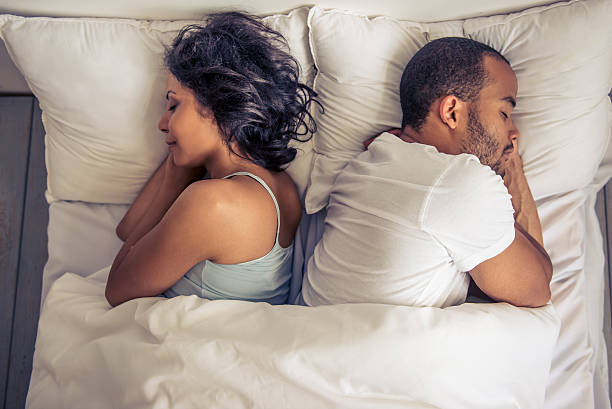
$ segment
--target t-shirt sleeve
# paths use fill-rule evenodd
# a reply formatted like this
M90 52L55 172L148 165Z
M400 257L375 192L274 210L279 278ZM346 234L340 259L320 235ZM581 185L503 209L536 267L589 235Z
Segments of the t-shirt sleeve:
M421 215L422 228L431 234L434 239L444 246L457 267L459 271L469 271L482 262L496 256L508 247L514 239L514 212L509 194L501 177L495 174L489 167L481 165L476 158L470 155L459 155L456 159L440 176L431 189L423 207Z

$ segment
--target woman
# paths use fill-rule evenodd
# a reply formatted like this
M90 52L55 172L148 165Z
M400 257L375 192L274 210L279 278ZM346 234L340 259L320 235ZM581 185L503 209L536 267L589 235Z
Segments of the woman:
M255 17L235 12L210 15L205 26L188 26L181 31L167 53L165 61L170 72L166 92L166 109L158 128L165 133L169 154L145 186L117 228L117 235L125 242L113 262L106 287L106 299L114 306L133 298L165 294L169 296L194 294L211 299L239 299L279 304L286 302L291 271L292 243L301 215L301 207L295 184L282 168L294 159L297 151L287 143L315 130L315 125L307 110L315 95L311 89L298 82L299 65L283 48L287 48L286 40ZM201 180L206 171L210 178Z

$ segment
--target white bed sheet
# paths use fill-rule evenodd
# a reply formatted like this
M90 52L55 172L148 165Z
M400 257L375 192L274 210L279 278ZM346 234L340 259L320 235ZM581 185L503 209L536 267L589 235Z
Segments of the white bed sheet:
M43 271L43 279L41 295L41 307L53 282L66 272L75 272L83 276L87 276L112 263L122 243L115 233L115 228L129 207L125 205L97 204L80 202L59 201L49 204L48 245L48 260Z
M598 188L612 174L612 166L603 166L597 181L584 192L576 192L538 205L545 228L545 242L555 265L555 277L552 284L553 302L562 320L561 332L553 354L550 377L546 393L545 409L591 408L606 409L610 408L605 344L603 340L603 257L600 228L594 212L594 196ZM49 259L44 272L43 297L45 297L52 283L66 271L86 276L111 263L121 243L114 233L114 228L127 209L127 206L63 202L51 203L49 230ZM324 213L318 213L304 218L296 239L295 275L292 284L292 294L296 295L301 283L301 268L304 260L310 255L323 227ZM37 386L37 378L33 377L31 388Z
M29 409L78 408L305 408L489 409L494 408L541 409L553 349L559 329L558 318L551 305L536 309L521 309L505 304L466 304L445 309L366 304L349 304L319 307L308 307L227 300L208 301L192 296L161 300L155 297L136 299L111 310L104 297L107 268L87 278L68 273L56 281L48 295L39 326L39 335L27 405ZM517 337L515 330L524 329L525 333Z
M110 264L120 244L113 230L128 206L91 204L76 202L55 202L50 205L49 243L51 256L45 270L45 303L42 309L31 380L26 407L30 409L70 407L112 408L117 407L148 408L246 407L277 408L395 408L402 409L519 407L529 409L542 407L553 348L560 326L553 306L532 310L497 304L484 307L472 304L446 309L357 304L326 307L275 306L237 301L208 301L193 297L181 297L161 302L156 298L143 298L110 310L103 296L107 267L95 272L99 267ZM525 329L526 334L516 337L515 329Z

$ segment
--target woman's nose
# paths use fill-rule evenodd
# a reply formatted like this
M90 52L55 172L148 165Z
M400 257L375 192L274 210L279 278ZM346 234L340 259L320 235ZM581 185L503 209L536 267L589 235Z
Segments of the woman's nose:
M161 118L158 124L158 127L161 132L166 133L168 132L168 125L167 110Z

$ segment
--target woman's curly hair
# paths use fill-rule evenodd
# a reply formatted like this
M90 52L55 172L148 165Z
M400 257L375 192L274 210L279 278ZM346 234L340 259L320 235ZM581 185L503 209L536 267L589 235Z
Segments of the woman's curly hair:
M257 17L238 12L226 12L207 15L205 25L189 25L181 30L166 53L165 62L172 75L183 85L191 89L202 106L211 110L230 150L267 169L279 171L296 157L297 150L288 146L290 140L307 141L316 130L316 125L308 109L311 103L321 104L315 99L316 94L312 89L298 81L300 67L296 59L287 52L289 48L286 40L281 34L268 27ZM241 152L234 152L232 142L236 143Z

